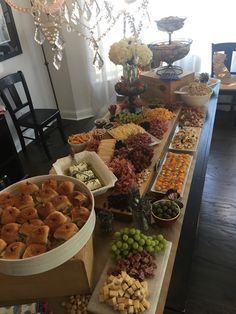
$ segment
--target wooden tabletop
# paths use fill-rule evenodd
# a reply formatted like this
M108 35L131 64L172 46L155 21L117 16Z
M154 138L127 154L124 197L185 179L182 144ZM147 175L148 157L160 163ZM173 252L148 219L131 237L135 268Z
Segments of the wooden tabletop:
M199 206L203 186L206 167L210 146L211 136L213 127L219 86L218 86L209 104L209 108L205 123L197 152L193 155L193 159L188 176L182 202L186 205L182 209L180 217L175 224L168 228L161 228L154 225L150 226L149 234L154 234L161 233L165 236L167 240L172 242L172 247L166 271L156 312L157 314L161 314L165 312L165 306L167 312L173 308L177 310L184 306L185 291L187 282L181 282L181 279L188 275L189 265L191 262L191 255L194 247L194 243L193 239L196 232L198 216L200 210ZM93 286L95 286L110 255L110 247L112 240L112 235L102 235L98 221L94 231L94 275ZM157 161L160 160L167 150L178 120L179 111L176 118L172 120L170 126L161 143L154 148L155 152L151 167L152 173L147 183L142 187L144 193L149 189L156 174L154 168ZM62 314L67 312L60 306L63 298L55 298L48 301L55 314ZM114 221L114 232L125 226L130 226L130 222L118 221ZM105 196L95 198L95 206L101 206ZM186 242L188 247L188 237L191 241L191 250L187 251L185 246ZM183 267L181 264L182 254L187 260L183 262ZM194 192L198 198L194 201ZM174 296L177 295L177 301L181 301L179 305ZM190 209L193 205L194 212ZM196 185L200 187L198 192Z

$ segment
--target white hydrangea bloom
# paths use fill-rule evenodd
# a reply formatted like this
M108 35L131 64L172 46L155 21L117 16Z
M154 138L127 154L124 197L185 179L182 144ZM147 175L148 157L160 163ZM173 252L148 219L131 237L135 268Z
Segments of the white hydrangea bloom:
M115 64L117 65L118 64L123 65L127 63L142 66L146 65L150 62L152 57L152 53L150 49L145 45L140 42L142 41L135 39L137 38L125 38L127 39L123 39L118 42L114 43L110 48L109 55L110 60Z

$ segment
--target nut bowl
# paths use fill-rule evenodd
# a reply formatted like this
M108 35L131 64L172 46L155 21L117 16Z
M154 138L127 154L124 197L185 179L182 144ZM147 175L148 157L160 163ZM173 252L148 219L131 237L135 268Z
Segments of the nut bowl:
M203 95L195 95L189 94L189 87L188 85L186 86L181 87L179 91L181 95L181 98L185 104L189 106L193 106L201 108L205 111L207 110L208 103L213 91L211 87L207 86L208 90L208 93Z
M159 200L153 203L152 206L151 212L154 220L160 227L169 227L173 225L178 219L180 215L180 208L177 203L171 200L167 200L163 199L164 200Z
M68 137L68 144L69 144L71 148L74 153L78 153L84 150L87 144L90 140L91 139L91 135L88 131L88 133L85 133L73 134Z
M4 192L14 196L19 195L19 189L21 185L27 182L33 183L39 186L44 182L50 179L56 180L58 184L67 181L74 183L76 191L79 191L87 195L89 202L89 207L90 213L88 218L82 227L70 238L61 244L60 243L54 248L41 254L34 256L21 259L12 259L0 258L0 272L8 275L19 276L24 276L38 274L55 268L70 259L80 251L92 235L95 225L94 198L90 190L82 183L75 178L59 175L43 175L26 179L16 183L8 187L0 192L0 196L3 196Z

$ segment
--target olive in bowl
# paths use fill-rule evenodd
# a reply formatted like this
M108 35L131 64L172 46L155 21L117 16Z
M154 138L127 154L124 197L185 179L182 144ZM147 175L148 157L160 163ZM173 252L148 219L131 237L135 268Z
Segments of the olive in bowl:
M152 204L152 216L154 220L159 226L164 227L168 227L175 223L179 217L180 215L180 208L176 202L169 200L158 200Z

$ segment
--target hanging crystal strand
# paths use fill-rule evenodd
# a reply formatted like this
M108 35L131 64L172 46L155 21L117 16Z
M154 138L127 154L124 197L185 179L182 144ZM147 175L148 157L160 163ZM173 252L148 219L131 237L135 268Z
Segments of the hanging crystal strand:
M63 51L59 49L56 49L53 57L53 64L57 71L58 70L59 70L61 66L63 55Z
M89 6L85 0L83 8L83 14L84 18L88 21L91 19L92 13Z
M34 39L37 43L41 45L43 44L45 40L45 36L41 29L42 28L38 25L36 25L35 33L34 35Z
M66 2L65 2L62 8L62 14L65 19L65 20L68 24L70 21L69 11L67 6Z
M80 17L80 10L81 10L79 5L77 1L75 1L72 3L73 9L71 14L71 18L70 18L72 22L76 25L78 24Z
M103 67L104 63L104 62L99 52L99 48L98 44L94 38L93 36L93 32L91 32L91 36L90 40L92 45L93 45L93 49L95 50L95 55L93 61L93 65L95 65L99 70Z
M65 42L64 42L61 31L63 30L59 29L61 30L57 30L55 42L56 47L61 50L64 49Z

